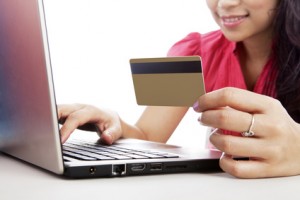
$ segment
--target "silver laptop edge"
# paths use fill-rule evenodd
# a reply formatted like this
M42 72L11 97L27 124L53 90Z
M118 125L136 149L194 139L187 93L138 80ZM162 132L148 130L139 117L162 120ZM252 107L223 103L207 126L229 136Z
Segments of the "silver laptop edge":
M1 63L0 74L2 71L2 84L0 94L4 96L1 101L0 110L3 119L0 123L0 140L6 141L0 144L0 150L8 154L58 174L63 174L64 170L58 122L51 68L49 49L48 45L43 2L42 0L38 0L34 3L23 1L10 0L8 1L1 1L0 16L3 21L1 24L2 31L0 37ZM10 8L10 12L5 12L6 7ZM32 72L35 73L31 77ZM27 31L33 29L31 32Z
M54 130L54 136L55 144L54 142L55 147L53 147L59 151L55 152L57 156L56 157L61 159L54 160L57 162L51 169L48 169L58 174L63 174L64 170L64 166L62 157L61 142L60 135L58 127L59 127L58 122L57 110L55 96L53 78L52 70L51 65L49 48L48 41L45 15L44 8L43 0L38 0L39 10L41 20L41 28L44 47L45 57L47 72L49 83L49 90L51 101L52 118L53 122L53 127L57 127L58 128Z

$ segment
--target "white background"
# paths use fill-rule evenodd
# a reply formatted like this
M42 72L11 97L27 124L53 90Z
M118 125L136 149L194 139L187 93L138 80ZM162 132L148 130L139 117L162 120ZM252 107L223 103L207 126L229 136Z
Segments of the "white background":
M213 20L204 0L153 0L149 1L135 0L45 0L45 6L51 57L55 83L56 95L58 104L67 103L84 103L107 108L117 111L124 120L134 124L145 107L136 104L129 64L129 58L146 57L163 57L174 43L181 39L191 32L205 33L218 28ZM198 115L191 108L169 141L169 143L190 146L204 146L206 134L206 128L199 125L197 119Z

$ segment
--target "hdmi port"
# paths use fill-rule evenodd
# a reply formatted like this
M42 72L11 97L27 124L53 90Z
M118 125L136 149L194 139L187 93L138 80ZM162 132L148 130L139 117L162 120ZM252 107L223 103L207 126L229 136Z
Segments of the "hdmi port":
M161 171L163 167L162 164L163 163L151 163L150 166L150 171Z
M145 170L146 166L146 164L132 164L131 167L131 171L141 171Z

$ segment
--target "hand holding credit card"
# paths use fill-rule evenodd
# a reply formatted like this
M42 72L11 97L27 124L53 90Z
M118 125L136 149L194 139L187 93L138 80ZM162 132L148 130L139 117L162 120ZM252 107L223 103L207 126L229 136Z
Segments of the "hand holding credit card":
M130 63L136 99L138 105L161 106L184 106L191 107L197 101L198 97L205 93L204 81L202 71L201 58L198 56L186 56L182 57L173 57L151 58L139 58L131 59Z

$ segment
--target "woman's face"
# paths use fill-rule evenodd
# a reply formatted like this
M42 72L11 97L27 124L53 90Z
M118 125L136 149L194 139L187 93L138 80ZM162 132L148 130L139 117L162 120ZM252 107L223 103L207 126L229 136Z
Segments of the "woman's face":
M239 42L257 36L268 34L268 37L272 31L272 25L275 13L274 10L277 6L279 0L206 0L208 6L211 11L214 18L224 34L229 40Z

